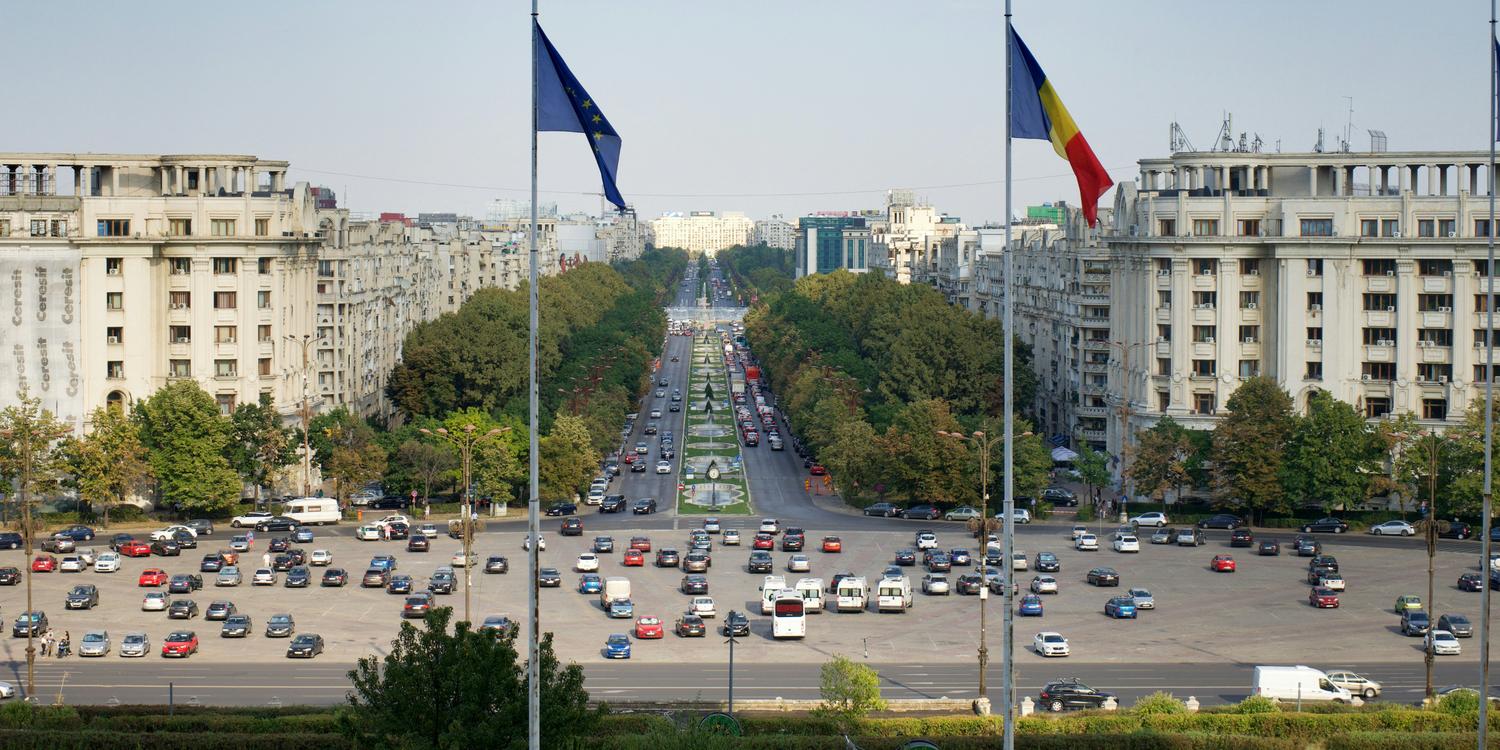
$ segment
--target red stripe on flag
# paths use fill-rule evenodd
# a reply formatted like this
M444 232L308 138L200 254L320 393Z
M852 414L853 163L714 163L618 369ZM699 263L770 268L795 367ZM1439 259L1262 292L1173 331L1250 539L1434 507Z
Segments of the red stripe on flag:
M1067 157L1074 172L1080 190L1082 209L1090 227L1097 223L1097 208L1098 200L1114 183L1080 132L1067 142L1066 149Z

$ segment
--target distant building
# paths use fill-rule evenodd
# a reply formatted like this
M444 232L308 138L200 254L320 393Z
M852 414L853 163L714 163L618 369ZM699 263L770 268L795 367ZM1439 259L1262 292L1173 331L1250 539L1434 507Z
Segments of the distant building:
M487 222L494 223L503 223L530 220L530 201L504 198L492 200L485 217ZM538 202L538 218L556 218L558 214L556 202Z
M965 227L958 218L939 213L934 207L915 197L911 191L893 190L888 193L883 225L876 227L877 252L871 266L901 283L931 283L938 286L942 278L937 267L943 252L954 253L957 235Z
M756 221L754 226L753 243L788 250L794 249L797 237L797 226L793 223L786 221L779 214L766 219Z
M866 217L845 215L817 215L801 217L795 247L797 277L843 269L862 274L869 269L871 245L871 231Z
M669 213L650 222L656 246L686 249L692 256L707 255L711 257L721 250L736 246L750 245L753 241L755 222L740 212L727 212L720 217L711 211L696 211L686 216L679 213Z

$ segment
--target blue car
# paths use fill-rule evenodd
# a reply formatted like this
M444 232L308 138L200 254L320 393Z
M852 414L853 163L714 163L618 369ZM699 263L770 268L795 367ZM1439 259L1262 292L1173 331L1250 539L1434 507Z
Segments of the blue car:
M1018 610L1018 613L1023 616L1037 616L1039 617L1043 615L1043 606L1041 598L1034 594L1029 594L1021 598Z
M387 572L396 570L397 566L395 556L382 554L373 556L369 564L369 569L377 569L387 571Z
M301 527L294 531L291 538L294 543L311 543L314 539L314 534L309 528Z
M598 594L602 589L602 580L600 576L595 574L582 574L579 580L577 589L579 593L588 594Z
M1137 616L1137 609L1133 597L1115 597L1108 600L1103 611L1107 616L1117 619L1126 618L1135 619Z
M608 609L608 614L609 618L626 619L633 618L633 603L628 599L616 599L611 602Z
M607 658L614 659L629 659L631 655L631 644L627 635L623 634L613 634L608 637L605 646L605 654Z

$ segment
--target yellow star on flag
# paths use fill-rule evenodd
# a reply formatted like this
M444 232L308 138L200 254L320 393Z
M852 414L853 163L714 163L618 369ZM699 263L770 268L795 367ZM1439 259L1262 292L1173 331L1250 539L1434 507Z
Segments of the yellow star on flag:
M582 108L587 109L591 108L592 105L591 100L585 99L582 103Z
M592 122L597 123L601 122L602 117L601 119L600 115L596 114L592 116Z
M593 135L596 141L602 138L603 134L602 131L595 131Z

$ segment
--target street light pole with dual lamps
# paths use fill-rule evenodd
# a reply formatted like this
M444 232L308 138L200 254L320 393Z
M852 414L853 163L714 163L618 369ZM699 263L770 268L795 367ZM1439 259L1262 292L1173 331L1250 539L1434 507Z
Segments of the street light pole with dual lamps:
M461 524L465 573L464 586L464 621L471 622L470 613L473 562L472 552L474 529L477 520L472 489L472 454L474 447L483 441L508 431L510 427L494 428L482 434L476 434L479 427L469 422L454 432L442 427L432 430L421 428L420 432L425 435L441 437L457 447L461 453L464 485L461 506Z
M961 433L938 430L936 435L971 443L979 448L981 490L980 527L981 538L987 541L990 527L989 508L988 476L990 464L990 452L993 446L1001 441L1002 436L988 436L982 431L975 431L969 437ZM980 592L980 635L978 651L978 689L982 713L987 713L988 700L987 683L988 650L987 645L987 618L988 582L983 580ZM1008 561L1001 560L1004 565L1009 566ZM1009 588L1007 585L1007 605Z

